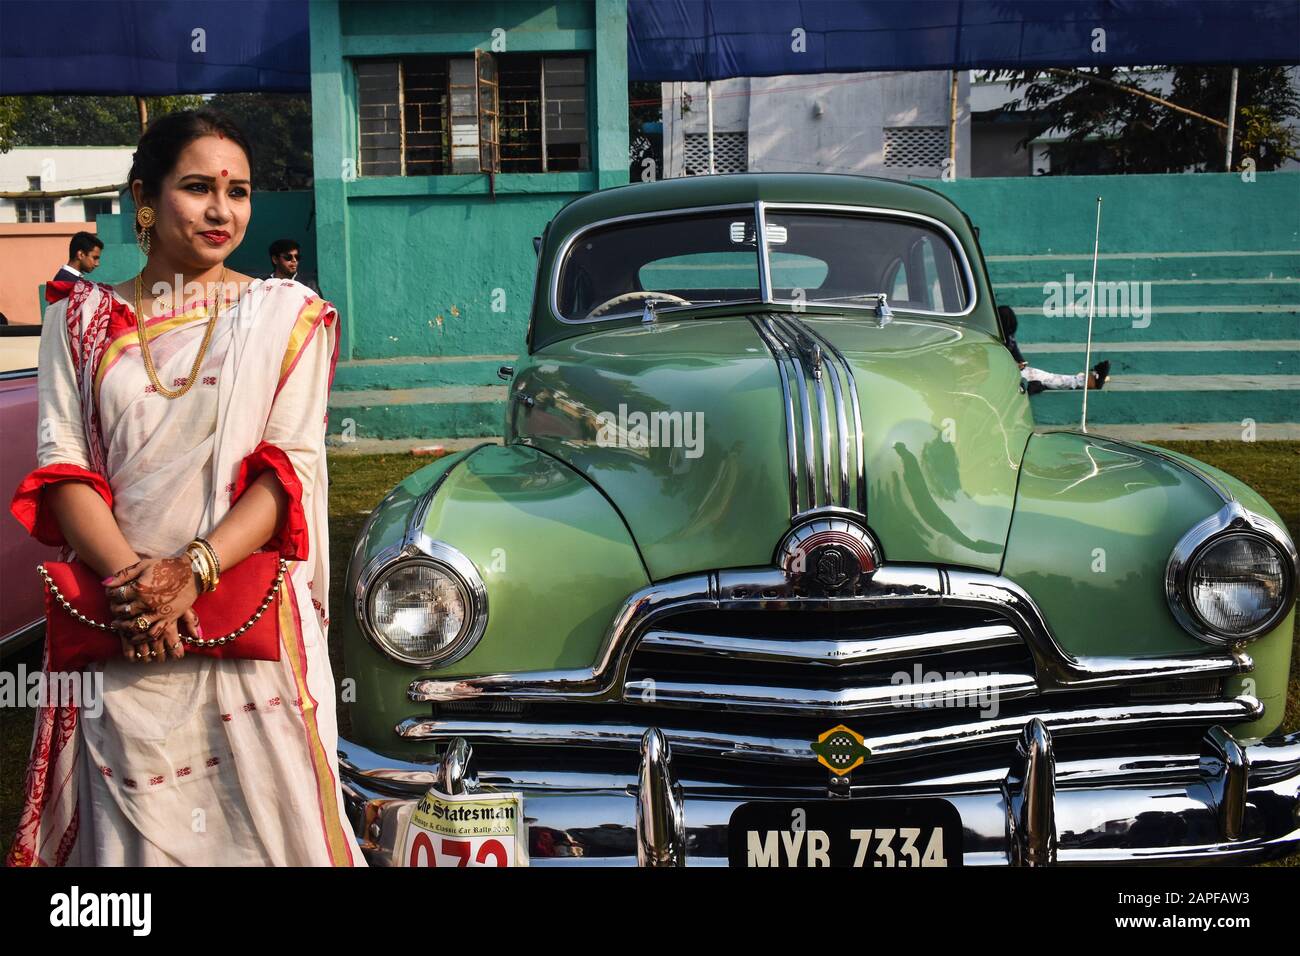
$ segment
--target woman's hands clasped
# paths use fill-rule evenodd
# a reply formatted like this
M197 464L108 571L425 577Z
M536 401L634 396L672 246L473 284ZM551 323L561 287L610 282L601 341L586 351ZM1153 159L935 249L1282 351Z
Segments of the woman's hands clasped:
M131 565L103 581L114 617L111 625L122 636L123 654L129 661L146 662L168 658L178 659L184 656L184 645L180 635L201 637L201 628L192 606L199 594L188 554L163 558L145 558Z

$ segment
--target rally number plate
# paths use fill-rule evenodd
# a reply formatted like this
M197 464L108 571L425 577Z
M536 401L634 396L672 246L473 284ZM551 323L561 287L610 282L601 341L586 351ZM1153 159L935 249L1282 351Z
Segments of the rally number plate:
M413 809L402 844L400 864L411 867L515 867L528 865L526 837L527 829L523 813L523 795L519 793L491 793L448 795L431 788Z
M730 865L734 867L801 867L908 868L951 867L962 866L962 828L959 813L949 801L932 798L910 800L874 799L821 800L798 802L756 802L739 805L732 815L728 832Z

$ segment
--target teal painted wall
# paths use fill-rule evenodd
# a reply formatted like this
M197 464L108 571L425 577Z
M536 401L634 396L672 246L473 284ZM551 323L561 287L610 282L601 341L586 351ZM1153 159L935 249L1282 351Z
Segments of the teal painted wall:
M394 358L478 356L517 351L526 331L535 265L532 240L565 202L591 190L628 182L626 12L623 0L524 0L476 3L323 1L311 3L315 180L322 284L345 317L338 388L373 388L373 372L351 374L346 361ZM505 52L574 51L587 55L590 172L531 174L476 175L357 177L357 104L353 68L355 58L493 49L494 30L504 30ZM376 409L367 437L387 437L394 414ZM423 430L419 401L402 415L417 424L397 427ZM467 384L482 384L477 363Z
M1295 250L1300 247L1300 173L1260 173L1254 182L1245 182L1236 174L1203 173L1182 175L1064 176L971 179L925 183L952 198L981 229L980 241L986 255L1081 253L1090 258L1093 245L1095 201L1099 195L1103 200L1101 253L1239 250Z
M1247 182L1236 174L1218 174L976 179L932 184L959 204L977 225L997 300L1017 309L1020 345L1032 365L1054 372L1079 372L1085 365L1086 317L1044 315L1045 283L1090 279L1097 196L1103 199L1098 282L1149 282L1149 316L1100 315L1093 320L1094 361L1111 360L1112 386L1089 395L1089 421L1098 424L1217 422L1300 423L1300 348L1300 173L1264 173ZM1037 422L1064 425L1080 419L1080 392L1045 392L1030 399Z

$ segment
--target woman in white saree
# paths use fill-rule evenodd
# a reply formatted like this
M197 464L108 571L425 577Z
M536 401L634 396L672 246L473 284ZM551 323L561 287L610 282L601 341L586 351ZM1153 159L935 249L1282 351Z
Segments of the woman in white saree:
M329 565L327 529L326 402L337 356L338 320L334 308L294 280L256 280L225 271L224 261L243 238L251 211L249 147L240 132L221 116L203 111L163 116L142 137L131 175L137 208L149 208L137 225L149 259L140 277L115 288L80 280L46 311L40 348L38 468L21 483L10 508L35 536L78 557L102 575L123 639L123 656L91 667L103 672L103 707L48 706L39 710L19 827L6 862L14 865L365 865L344 813L337 766L335 692L327 650ZM185 656L181 635L203 636L191 605L206 581L186 546L202 535L216 563L226 571L255 550L273 550L292 560L280 592L280 661Z

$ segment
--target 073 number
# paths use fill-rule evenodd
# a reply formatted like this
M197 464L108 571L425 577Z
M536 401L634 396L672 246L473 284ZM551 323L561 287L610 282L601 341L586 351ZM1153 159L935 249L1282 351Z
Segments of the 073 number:
M497 839L488 839L479 845L477 853L473 853L473 845L470 841L441 838L440 847L443 860L440 864L432 841L427 833L420 832L412 842L408 867L434 867L452 865L459 867L468 867L472 856L476 865L502 867L508 866L508 858L505 846ZM495 862L488 862L491 857Z

